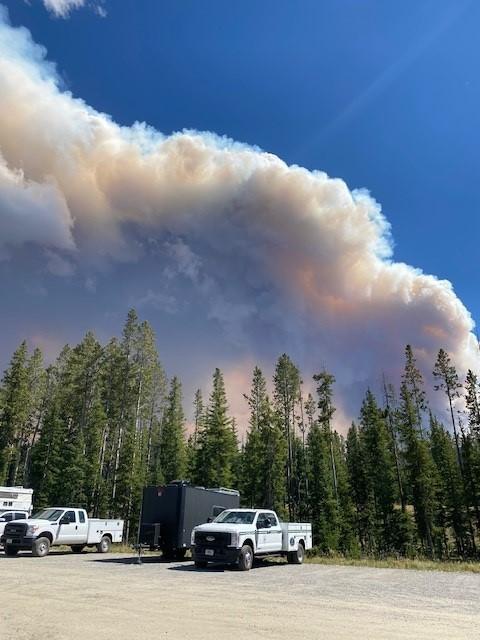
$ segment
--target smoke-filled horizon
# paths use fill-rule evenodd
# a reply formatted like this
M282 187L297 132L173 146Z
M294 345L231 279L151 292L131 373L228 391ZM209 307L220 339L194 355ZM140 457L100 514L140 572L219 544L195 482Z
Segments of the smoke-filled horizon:
M239 380L247 381L255 363L270 372L277 356L286 351L305 373L326 368L335 375L337 404L344 419L352 418L367 387L378 388L382 374L397 383L402 369L404 344L411 343L427 380L440 347L447 349L462 376L468 368L478 369L478 355L472 318L448 281L423 273L420 269L394 260L390 226L377 201L365 190L350 190L343 180L287 164L276 156L210 133L184 131L166 137L143 122L124 127L67 92L44 48L33 42L28 30L12 28L3 9L0 13L0 267L6 337L0 356L5 363L17 341L25 336L53 357L65 340L78 340L87 329L93 328L101 338L118 331L130 305L153 323L168 372L186 379L186 405L195 386L207 387L214 365L225 369L233 411L244 421Z

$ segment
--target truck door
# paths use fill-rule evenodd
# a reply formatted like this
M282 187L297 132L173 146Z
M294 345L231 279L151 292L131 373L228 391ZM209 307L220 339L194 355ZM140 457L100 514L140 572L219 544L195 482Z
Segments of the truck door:
M272 511L266 515L266 517L270 525L270 532L268 540L269 546L269 551L273 552L282 550L282 530L277 517Z
M269 544L268 540L269 536L269 531L268 522L266 517L267 513L259 513L257 517L256 528L256 549L258 553L267 553L268 551Z
M83 544L87 542L88 534L88 519L86 513L82 508L77 511L77 519L76 538L78 544Z
M74 510L69 510L64 513L60 520L66 520L65 524L59 524L57 536L57 543L70 545L71 544L76 544L77 537L77 528L78 526L76 514Z

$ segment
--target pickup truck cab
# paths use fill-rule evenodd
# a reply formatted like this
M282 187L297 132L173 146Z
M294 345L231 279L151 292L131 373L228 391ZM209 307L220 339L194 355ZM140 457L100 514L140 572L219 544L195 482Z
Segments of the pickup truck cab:
M14 520L6 524L3 534L0 540L7 556L14 556L21 550L30 550L35 557L46 556L52 546L61 545L69 545L73 552L79 553L87 546L96 546L99 553L109 552L112 542L121 542L123 535L123 520L113 520L89 519L85 510L67 507L50 507L35 514L29 519Z
M275 555L286 556L290 563L299 564L303 562L306 550L312 548L312 528L310 523L282 523L274 511L263 509L230 509L222 512L213 522L197 526L193 529L191 543L193 559L196 567L203 568L210 562L216 563L235 564L241 570L251 570L254 558Z

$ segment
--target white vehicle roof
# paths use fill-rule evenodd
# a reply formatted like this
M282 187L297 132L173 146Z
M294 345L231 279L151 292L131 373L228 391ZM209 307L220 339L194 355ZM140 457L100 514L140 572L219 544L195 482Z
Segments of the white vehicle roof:
M225 509L222 513L226 511L243 512L262 512L275 513L272 509L254 508L228 508L230 509Z

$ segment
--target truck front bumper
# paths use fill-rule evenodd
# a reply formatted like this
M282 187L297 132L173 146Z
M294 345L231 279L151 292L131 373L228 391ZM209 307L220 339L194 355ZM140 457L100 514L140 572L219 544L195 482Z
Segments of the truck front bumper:
M15 548L19 550L31 550L34 538L22 536L7 536L3 535L0 539L0 544L4 547L8 546Z
M208 562L226 564L233 564L237 562L240 554L240 549L228 547L207 547L196 545L191 548L193 560L200 562ZM213 551L213 556L210 552Z

